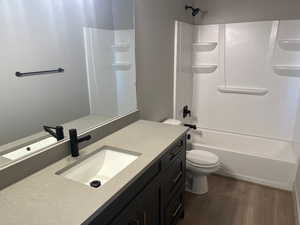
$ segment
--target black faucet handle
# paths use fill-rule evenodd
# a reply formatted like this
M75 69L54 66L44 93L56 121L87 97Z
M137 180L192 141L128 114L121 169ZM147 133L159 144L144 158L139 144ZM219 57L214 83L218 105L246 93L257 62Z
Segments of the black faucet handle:
M192 124L184 124L184 126L188 127L195 130L197 129L197 126Z
M187 105L183 107L183 118L186 118L187 116L191 117L191 111L190 111L188 106Z
M64 130L63 126L56 126L56 127L55 131L56 129L57 140L59 141L64 139Z
M91 135L87 135L87 136L82 137L78 139L79 144L81 142L88 141L92 138Z
M44 130L57 139L57 141L63 140L64 138L64 130L63 126L58 126L54 127L48 126L43 126Z

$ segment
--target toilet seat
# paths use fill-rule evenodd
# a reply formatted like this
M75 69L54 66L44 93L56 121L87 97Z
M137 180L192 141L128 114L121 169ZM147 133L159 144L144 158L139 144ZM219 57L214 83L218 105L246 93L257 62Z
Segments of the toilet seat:
M200 168L209 168L214 167L219 165L219 157L216 155L207 151L199 150L191 150L193 151L188 151L186 155L186 162L192 166Z
M201 165L195 164L191 162L188 160L186 162L188 166L201 169L208 169L217 167L221 164L219 163L218 163L210 165Z

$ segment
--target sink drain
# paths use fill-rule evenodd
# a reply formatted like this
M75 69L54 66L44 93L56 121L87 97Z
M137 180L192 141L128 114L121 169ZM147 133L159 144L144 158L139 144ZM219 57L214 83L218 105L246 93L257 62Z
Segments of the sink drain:
M97 180L92 181L90 182L90 186L94 188L99 188L101 185L101 181Z

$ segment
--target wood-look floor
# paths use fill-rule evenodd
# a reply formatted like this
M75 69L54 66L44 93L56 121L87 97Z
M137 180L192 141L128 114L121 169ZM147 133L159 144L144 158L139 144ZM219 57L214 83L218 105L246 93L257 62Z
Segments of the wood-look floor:
M291 193L246 182L239 181L232 179L219 176L209 176L209 193L203 196L199 196L189 193L185 193L185 218L179 221L178 225L295 225L292 196Z

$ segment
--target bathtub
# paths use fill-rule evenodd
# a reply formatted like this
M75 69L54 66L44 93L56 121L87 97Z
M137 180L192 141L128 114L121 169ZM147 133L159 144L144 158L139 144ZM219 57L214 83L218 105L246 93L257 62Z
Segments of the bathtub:
M232 177L242 180L285 190L292 190L297 170L297 162L292 147L292 143L284 141L264 138L237 134L211 130L207 129L202 129L191 132L191 137L190 144L192 149L199 150L203 150L215 153L219 156L222 162L222 167L217 173L221 175Z

